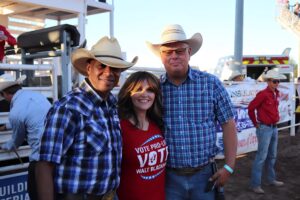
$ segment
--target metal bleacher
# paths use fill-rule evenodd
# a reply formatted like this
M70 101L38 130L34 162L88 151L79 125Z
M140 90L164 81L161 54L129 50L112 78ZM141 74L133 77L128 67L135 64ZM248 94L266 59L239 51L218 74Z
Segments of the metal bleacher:
M69 65L70 57L73 48L76 48L79 43L79 34L75 26L64 24L62 25L56 26L24 33L18 37L18 46L22 55L22 64L0 64L0 68L6 72L4 73L10 73L18 77L23 74L27 74L27 79L23 83L23 89L27 90L37 91L43 94L52 102L58 99L58 93L61 88L64 94L70 88L70 70L71 66ZM28 164L28 157L32 151L30 147L26 142L14 151L10 151L0 150L0 175L13 171L27 168ZM53 64L34 64L34 59L45 58L49 57L59 57L63 73L62 75L64 78L59 86L58 83L57 67ZM12 131L0 131L0 145L11 139ZM7 110L0 110L0 124L5 124L8 120L9 112L4 112ZM39 76L42 74L46 74L46 76Z
M32 90L37 91L43 94L50 100L57 100L57 73L53 65L36 65L16 64L12 65L6 64L0 64L0 67L6 71L6 73L16 73L16 77L23 69L37 71L42 70L42 71L46 70L50 71L52 76L51 79L51 86L43 86L27 87L23 87L23 89L27 90ZM14 151L8 151L0 149L0 175L7 173L11 171L23 170L27 168L28 164L28 157L31 152L31 148L26 142ZM12 130L6 131L0 131L0 145L10 140L12 135ZM8 118L9 112L5 112L1 111L0 114L0 124L4 124L8 122Z

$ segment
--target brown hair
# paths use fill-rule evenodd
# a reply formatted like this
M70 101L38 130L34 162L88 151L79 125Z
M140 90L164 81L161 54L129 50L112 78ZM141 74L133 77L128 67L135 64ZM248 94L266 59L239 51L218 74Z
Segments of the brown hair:
M139 124L138 120L133 108L133 104L131 98L131 92L141 85L143 81L147 81L150 87L153 91L155 93L155 97L153 105L148 109L147 113L147 117L152 121L155 123L163 130L162 109L162 96L160 88L160 83L158 78L154 75L148 72L144 71L140 71L134 73L129 76L120 90L118 96L118 111L120 119L127 119L131 117L134 119L135 125L136 126Z

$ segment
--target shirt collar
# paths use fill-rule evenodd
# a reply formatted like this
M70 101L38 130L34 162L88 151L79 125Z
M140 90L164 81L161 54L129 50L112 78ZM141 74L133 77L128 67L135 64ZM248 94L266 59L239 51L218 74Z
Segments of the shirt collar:
M276 95L280 92L279 91L276 87L274 92L267 86L266 90L269 92L274 93L275 91Z
M192 69L189 65L188 70L188 74L187 79L194 80L196 79L196 76L194 72L196 70ZM170 82L168 79L168 77L167 72L165 73L161 76L161 83L164 83L168 80Z
M88 93L86 94L92 97L91 98L94 102L95 104L98 100L100 103L105 102L105 101L93 88L85 78L84 81L81 83L80 88ZM112 105L116 105L117 101L116 99L111 92L110 92L108 97L106 101L107 103L107 104L110 108Z
M16 101L16 100L24 91L25 90L21 89L17 91L13 96L11 100L11 103L15 101Z

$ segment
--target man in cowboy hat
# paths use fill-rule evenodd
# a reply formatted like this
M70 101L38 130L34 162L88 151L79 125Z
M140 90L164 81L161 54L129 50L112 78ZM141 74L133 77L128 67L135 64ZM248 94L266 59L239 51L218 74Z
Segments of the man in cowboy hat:
M245 76L246 75L239 71L233 71L231 75L228 79L228 81L235 81L239 82L244 80Z
M29 157L28 178L28 192L31 200L37 200L37 196L35 180L35 167L38 156L38 151L40 143L41 136L44 128L44 120L49 109L50 109L51 105L47 98L43 95L39 93L32 91L27 90L23 90L21 85L27 76L23 75L17 81L12 75L8 74L4 74L0 76L0 91L1 97L10 102L9 123L6 124L0 127L0 131L4 131L8 129L12 129L12 138L8 141L0 146L0 148L5 150L12 151L16 152L16 149L26 141L30 145L31 149L31 153Z
M40 199L86 200L95 199L109 200L113 199L115 191L119 184L119 179L122 148L119 121L116 105L116 100L111 91L118 83L121 72L133 66L137 61L137 56L130 62L123 60L120 46L116 38L103 37L94 45L90 51L83 48L77 49L71 56L72 64L77 71L86 77L80 86L67 94L53 105L46 119L45 126L45 130L41 142L40 155L36 173L39 174L38 181L39 185L38 189Z
M263 90L257 93L256 97L251 101L248 107L248 113L251 120L256 128L256 134L258 143L258 147L255 159L252 168L251 180L250 187L255 193L264 194L264 191L261 187L261 182L262 172L264 164L266 164L267 174L267 180L270 185L279 186L285 185L284 183L276 180L275 170L274 168L276 160L278 137L277 123L280 118L278 109L279 103L278 99L279 97L279 92L277 88L280 82L280 79L286 79L286 77L274 69L273 69L266 72L262 77L267 83L267 87Z
M204 191L209 179L220 186L224 185L233 171L235 162L237 143L236 131L234 119L234 110L228 94L222 84L217 77L201 71L193 69L189 66L190 57L196 53L200 48L202 44L202 37L200 33L196 33L188 40L181 25L167 25L161 36L162 42L158 44L152 44L148 42L148 46L156 55L160 57L167 73L161 77L161 83L163 95L164 109L165 135L167 143L169 147L169 155L167 165L166 188L166 194L167 200L176 199L188 199L192 200L205 199L214 199L214 191ZM212 172L212 161L217 153L215 120L219 122L223 130L223 135L225 154L225 165L214 174Z

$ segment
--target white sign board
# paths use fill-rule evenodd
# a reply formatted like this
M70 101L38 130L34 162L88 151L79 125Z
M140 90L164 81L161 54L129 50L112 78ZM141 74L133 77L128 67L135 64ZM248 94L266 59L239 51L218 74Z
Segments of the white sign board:
M266 88L267 84L266 83L244 82L240 82L235 84L225 86L230 96L236 110L236 114L235 118L238 134L237 132L238 140L238 154L241 154L257 150L256 130L249 117L247 108L250 102L251 102L258 92ZM293 98L295 89L293 83L280 83L278 88L280 92L279 105L279 109L280 119L279 123L286 122L292 119L292 116L294 112L292 109ZM217 128L218 135L217 138L217 145L220 149L220 153L218 157L222 157L223 153L222 131L219 125Z

